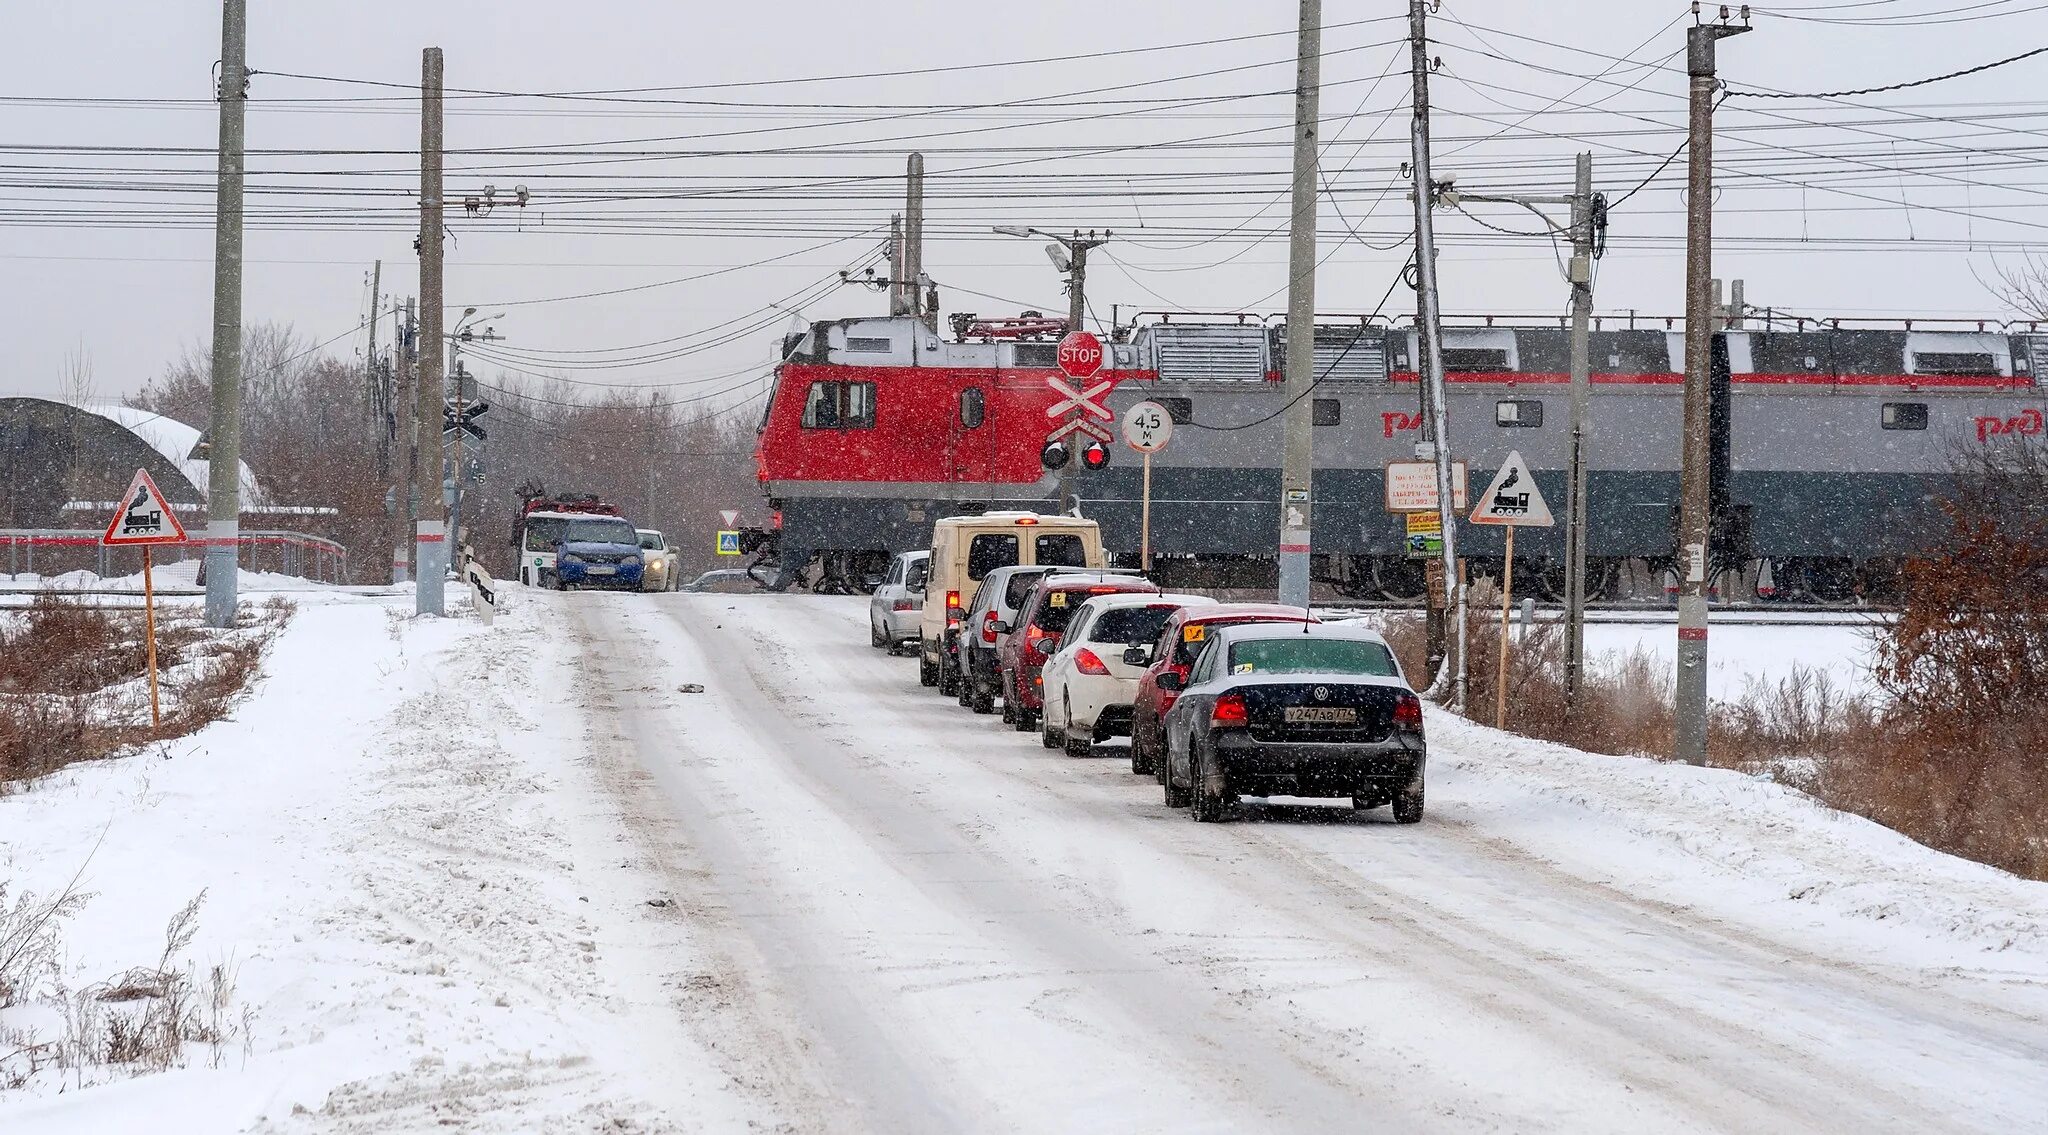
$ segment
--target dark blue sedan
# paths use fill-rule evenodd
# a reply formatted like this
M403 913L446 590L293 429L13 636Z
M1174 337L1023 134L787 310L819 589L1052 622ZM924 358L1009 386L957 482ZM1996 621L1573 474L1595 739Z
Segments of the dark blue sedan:
M1417 823L1423 816L1426 757L1421 704L1382 636L1366 628L1339 624L1244 624L1215 631L1195 662L1174 705L1162 721L1166 754L1165 800L1169 807L1189 807L1196 821L1218 822L1239 796L1350 797L1359 810L1391 804L1397 823Z

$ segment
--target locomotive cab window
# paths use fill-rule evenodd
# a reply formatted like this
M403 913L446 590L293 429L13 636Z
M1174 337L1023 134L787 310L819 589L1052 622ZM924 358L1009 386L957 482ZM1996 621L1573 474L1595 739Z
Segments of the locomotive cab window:
M1496 405L1496 426L1503 428L1540 428L1543 420L1543 403L1534 399L1511 399L1498 401Z
M969 387L960 393L959 416L961 426L966 429L975 429L980 427L985 419L985 393L980 387Z
M1333 427L1341 424L1341 402L1337 399L1314 399L1312 409L1312 422L1315 427Z
M1915 402L1883 403L1881 410L1881 427L1886 430L1925 430L1928 426L1928 404Z
M875 426L875 384L871 382L849 382L819 381L811 384L807 393L801 425L807 429L869 429Z

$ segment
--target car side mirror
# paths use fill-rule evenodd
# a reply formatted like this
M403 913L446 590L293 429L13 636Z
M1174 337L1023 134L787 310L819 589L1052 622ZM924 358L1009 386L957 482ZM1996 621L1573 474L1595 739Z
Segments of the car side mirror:
M1160 690L1170 692L1179 692L1185 688L1185 681L1177 672L1167 671L1157 675L1156 684Z
M993 623L991 628L997 635L1007 634L1011 632L1012 628L1011 624L1006 621L998 621Z
M1127 665L1136 666L1146 666L1150 664L1150 652L1144 645L1134 644L1127 647L1123 655L1123 660Z

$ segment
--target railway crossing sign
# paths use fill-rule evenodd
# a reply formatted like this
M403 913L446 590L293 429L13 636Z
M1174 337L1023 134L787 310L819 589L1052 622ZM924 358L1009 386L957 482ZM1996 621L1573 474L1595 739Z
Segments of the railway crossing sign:
M479 441L486 440L486 434L483 428L476 420L486 414L490 408L489 404L481 401L467 403L459 406L452 401L444 405L443 430L444 436L459 431L465 431Z
M184 543L187 539L185 531L146 469L138 469L101 541L104 546L141 546Z
M1149 455L1164 449L1172 437L1173 423L1171 415L1161 404L1151 401L1142 401L1130 407L1122 418L1122 435L1127 444L1136 451Z
M1112 435L1109 430L1084 418L1073 418L1053 428L1046 437L1046 442L1050 444L1076 432L1083 433L1102 442L1112 441Z
M1106 353L1098 337L1088 331L1076 330L1063 337L1056 350L1056 362L1062 373L1071 378L1082 380L1091 378L1103 368Z
M1045 412L1047 417L1056 418L1078 409L1086 416L1092 416L1105 421L1114 421L1114 415L1098 401L1113 388L1114 383L1108 379L1092 384L1084 390L1077 388L1058 376L1046 376L1045 381L1050 388L1063 399L1048 407Z
M716 533L716 540L715 551L718 556L737 556L742 554L740 543L740 533L736 530L721 530Z
M1522 456L1516 451L1511 452L1469 516L1470 523L1509 526L1552 527L1554 518Z

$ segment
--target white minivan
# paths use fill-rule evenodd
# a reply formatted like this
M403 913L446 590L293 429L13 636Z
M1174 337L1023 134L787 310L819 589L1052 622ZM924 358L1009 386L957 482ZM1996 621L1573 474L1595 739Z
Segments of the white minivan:
M977 585L990 571L1003 566L1045 564L1069 567L1105 567L1106 562L1097 521L1080 517L1006 511L944 518L935 524L919 632L921 685L938 687L945 696L956 696L961 673L957 656L957 632Z

